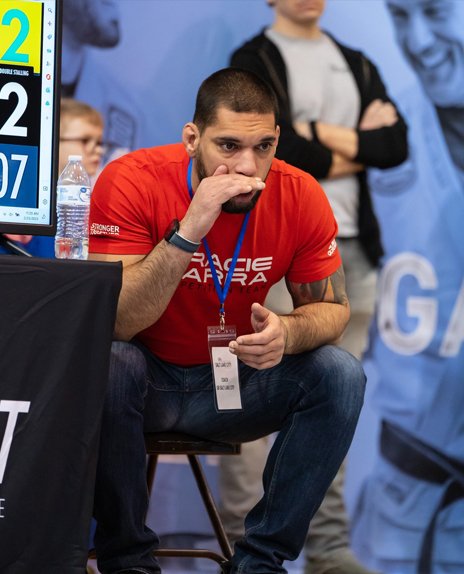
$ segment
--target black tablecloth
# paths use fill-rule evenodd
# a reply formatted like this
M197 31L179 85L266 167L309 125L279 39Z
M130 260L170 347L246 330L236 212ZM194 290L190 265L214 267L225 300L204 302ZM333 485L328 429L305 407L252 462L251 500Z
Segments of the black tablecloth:
M109 354L118 295L121 283L121 264L80 261L49 260L0 255L0 573L5 574L84 574L86 562L101 415L107 380Z

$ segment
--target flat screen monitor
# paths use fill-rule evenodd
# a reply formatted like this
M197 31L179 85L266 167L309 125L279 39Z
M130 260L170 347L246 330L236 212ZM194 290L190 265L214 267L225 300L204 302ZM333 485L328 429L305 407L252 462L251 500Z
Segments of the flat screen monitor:
M55 194L58 160L59 98L61 50L62 0L0 0L0 233L43 235L54 235L56 227Z

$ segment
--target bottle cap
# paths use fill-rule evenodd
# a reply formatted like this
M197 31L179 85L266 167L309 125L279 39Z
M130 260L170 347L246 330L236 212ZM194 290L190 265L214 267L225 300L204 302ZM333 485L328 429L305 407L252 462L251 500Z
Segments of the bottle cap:
M68 157L68 161L82 161L82 155L69 155Z

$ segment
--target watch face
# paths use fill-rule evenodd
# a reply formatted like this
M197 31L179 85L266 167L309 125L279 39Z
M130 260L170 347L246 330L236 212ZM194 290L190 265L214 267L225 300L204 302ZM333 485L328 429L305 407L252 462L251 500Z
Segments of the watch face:
M165 241L186 252L191 253L195 253L201 244L199 243L195 243L189 240L182 237L178 232L180 227L180 222L175 218L169 225L165 233L164 237Z
M168 226L165 232L164 239L168 242L176 231L177 232L179 228L179 223L178 219L173 219Z

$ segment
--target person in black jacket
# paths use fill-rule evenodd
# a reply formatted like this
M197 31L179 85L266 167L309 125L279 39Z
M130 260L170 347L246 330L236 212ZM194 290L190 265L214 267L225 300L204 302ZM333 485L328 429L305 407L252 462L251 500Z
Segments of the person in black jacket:
M337 241L343 258L351 309L351 321L340 344L360 359L366 344L368 327L374 308L378 264L383 253L379 226L373 208L367 182L366 167L388 168L401 164L408 156L407 126L388 94L375 65L362 53L343 45L320 28L319 21L325 7L325 0L268 0L268 4L274 7L275 17L273 24L235 51L230 62L232 66L251 70L267 81L274 89L279 100L281 134L276 156L310 173L321 182L330 200L339 228ZM342 467L312 523L306 546L308 572L312 574L364 574L368 572L349 551L349 527L343 501L344 472ZM254 478L260 476L259 461L265 460L266 439L243 445L242 457L224 457L220 463L220 488L223 519L232 539L239 537L244 514L260 495L260 483Z

